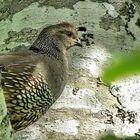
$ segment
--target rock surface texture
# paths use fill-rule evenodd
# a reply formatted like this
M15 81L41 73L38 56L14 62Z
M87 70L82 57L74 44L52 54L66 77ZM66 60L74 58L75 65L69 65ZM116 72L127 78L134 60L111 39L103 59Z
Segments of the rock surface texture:
M97 139L97 137L107 131L110 131L116 135L135 136L140 137L140 94L139 96L140 88L140 76L131 77L112 83L111 87L106 86L98 79L101 75L102 69L103 66L108 64L107 59L112 57L112 53L119 52L128 53L134 49L134 45L140 42L140 4L139 0L80 0L58 0L60 1L50 0L47 1L43 0L20 0L8 1L0 0L0 52L3 53L17 47L23 48L31 45L36 38L38 33L44 26L64 21L74 22L78 26L83 26L87 28L87 31L80 34L81 39L83 43L84 48L73 48L68 52L69 62L69 76L67 84L63 93L57 101L41 119L26 129L15 134L15 140L92 140Z

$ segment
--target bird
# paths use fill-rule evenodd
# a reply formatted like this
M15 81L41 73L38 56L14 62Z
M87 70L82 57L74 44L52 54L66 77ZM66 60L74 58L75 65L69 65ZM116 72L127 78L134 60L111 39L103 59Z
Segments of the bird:
M1 86L3 90L12 128L14 132L20 131L30 125L37 121L41 116L45 114L52 105L60 96L66 84L68 75L68 69L67 50L74 46L81 46L80 40L78 38L78 31L74 24L67 22L63 22L57 24L51 25L46 27L41 31L36 39L28 49L24 51L10 52L6 54L0 56L0 66Z

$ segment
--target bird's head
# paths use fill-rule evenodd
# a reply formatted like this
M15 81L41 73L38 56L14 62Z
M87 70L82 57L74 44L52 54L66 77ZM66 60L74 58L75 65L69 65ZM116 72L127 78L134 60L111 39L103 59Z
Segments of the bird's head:
M78 31L76 27L72 24L68 22L63 22L61 23L49 26L43 29L40 33L38 37L35 42L34 42L30 48L30 50L34 50L33 51L42 53L52 56L57 57L61 52L65 52L70 48L77 45L78 46L82 46L79 39L78 38Z
M48 29L52 35L57 36L55 37L59 37L57 38L62 41L62 44L63 42L66 48L67 49L68 49L74 46L82 46L79 38L78 37L78 31L76 27L75 28L74 24L66 22L61 22L63 23L58 24L48 27Z

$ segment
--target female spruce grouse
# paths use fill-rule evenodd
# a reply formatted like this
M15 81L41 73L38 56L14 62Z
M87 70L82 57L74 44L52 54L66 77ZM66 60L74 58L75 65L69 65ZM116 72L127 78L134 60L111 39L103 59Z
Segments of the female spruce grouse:
M2 80L1 78L1 83L4 93L8 110L10 115L11 124L14 131L22 130L39 119L45 113L61 94L63 90L66 83L68 70L68 64L66 54L66 50L75 45L79 45L77 34L77 30L74 25L66 22L58 24L47 27L42 30L38 37L28 50L23 52L17 51L19 52L13 52L0 56L0 69Z

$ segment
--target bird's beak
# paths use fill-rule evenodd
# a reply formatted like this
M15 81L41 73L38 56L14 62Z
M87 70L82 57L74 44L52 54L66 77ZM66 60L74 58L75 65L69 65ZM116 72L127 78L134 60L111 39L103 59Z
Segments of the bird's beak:
M78 38L79 39L75 39L73 43L74 44L66 48L67 50L72 47L76 46L83 47L83 46L80 39Z
M77 46L82 47L82 44L80 39L78 39L80 38L76 39L75 44Z

